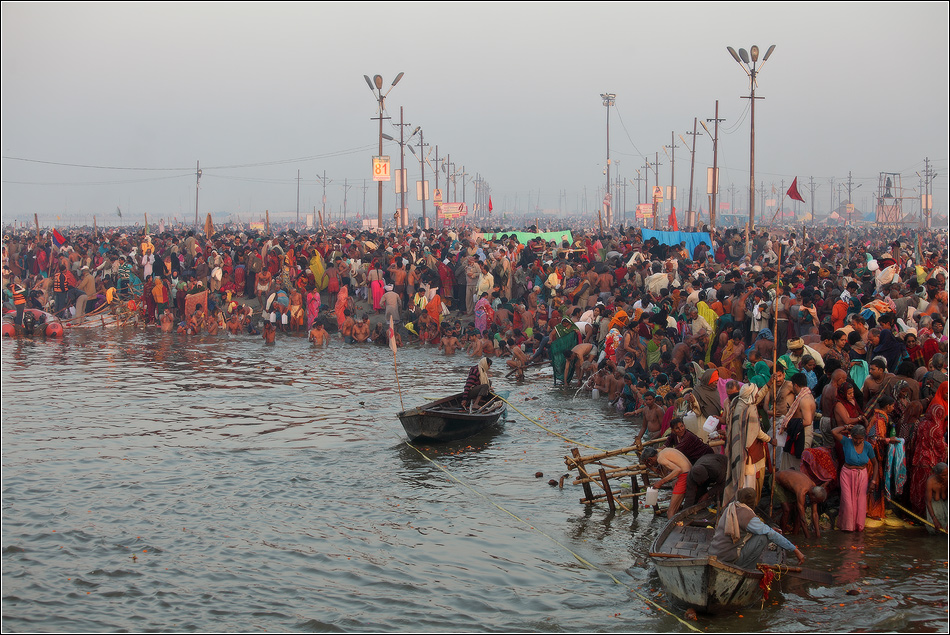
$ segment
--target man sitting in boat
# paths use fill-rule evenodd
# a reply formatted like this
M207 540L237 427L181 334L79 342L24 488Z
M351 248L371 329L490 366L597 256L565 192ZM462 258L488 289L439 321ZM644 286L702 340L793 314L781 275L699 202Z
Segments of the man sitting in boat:
M770 542L785 550L794 553L800 565L805 559L800 550L777 531L767 525L758 517L753 509L756 501L756 490L752 488L741 488L737 494L737 501L729 504L721 514L713 537L709 547L709 555L718 557L720 561L734 564L742 569L753 569Z
M491 358L487 357L482 357L478 363L471 368L463 390L462 403L463 408L469 407L476 410L480 405L482 400L487 397L490 392L491 388L489 376L489 371L492 364Z

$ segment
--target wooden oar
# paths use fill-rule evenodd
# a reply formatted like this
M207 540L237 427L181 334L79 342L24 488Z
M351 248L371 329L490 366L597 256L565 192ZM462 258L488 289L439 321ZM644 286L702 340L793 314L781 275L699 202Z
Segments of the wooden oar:
M487 402L476 410L475 409L474 413L480 413L491 404L495 402L498 398L497 394L496 396L494 396Z

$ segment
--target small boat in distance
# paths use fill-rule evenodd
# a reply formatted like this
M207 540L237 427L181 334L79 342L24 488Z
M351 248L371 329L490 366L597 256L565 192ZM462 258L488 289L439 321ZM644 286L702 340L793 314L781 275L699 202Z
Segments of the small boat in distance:
M488 400L477 409L471 410L462 407L462 392L398 413L398 416L411 442L432 443L445 443L459 440L475 435L496 423L506 412L506 403L496 394L492 393Z

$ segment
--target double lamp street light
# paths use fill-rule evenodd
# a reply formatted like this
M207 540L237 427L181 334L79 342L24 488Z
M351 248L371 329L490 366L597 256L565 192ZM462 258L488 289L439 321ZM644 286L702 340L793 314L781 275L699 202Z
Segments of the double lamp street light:
M762 59L760 67L756 68L759 57L759 46L753 45L749 52L741 48L737 51L731 47L727 47L728 51L746 73L750 80L751 120L750 157L749 219L748 225L747 238L751 235L754 226L755 208L755 178L754 174L755 160L755 94L757 74L775 49L775 45L770 46Z
M378 116L379 122L379 156L382 157L383 149L383 127L382 123L384 118L385 104L385 99L394 86L400 81L404 74L401 71L392 82L389 88L385 94L382 93L383 83L383 79L381 75L375 75L372 80L366 75L363 76L378 102L379 110ZM383 226L383 180L378 180L378 216L377 220L380 231Z

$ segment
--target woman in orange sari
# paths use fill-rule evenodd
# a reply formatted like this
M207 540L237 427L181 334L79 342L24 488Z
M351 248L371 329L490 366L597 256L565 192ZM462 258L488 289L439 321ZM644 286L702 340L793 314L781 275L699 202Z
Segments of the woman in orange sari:
M442 314L442 298L436 293L428 302L426 306L426 310L433 324L437 326L441 324Z
M345 321L345 316L344 311L348 308L352 308L349 306L348 285L341 285L337 294L337 298L334 309L337 317L338 328L342 328Z

